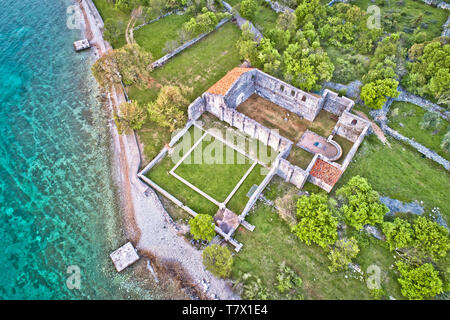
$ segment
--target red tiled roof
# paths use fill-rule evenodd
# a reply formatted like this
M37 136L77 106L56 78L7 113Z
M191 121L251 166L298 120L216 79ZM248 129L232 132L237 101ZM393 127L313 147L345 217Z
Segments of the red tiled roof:
M337 181L342 173L342 171L336 167L320 159L317 159L312 168L310 172L311 175L321 180L327 184L331 186L334 186Z
M243 74L253 69L251 68L244 68L236 67L230 71L221 79L208 89L206 92L213 94L221 95L225 95L226 93L231 87L238 78Z

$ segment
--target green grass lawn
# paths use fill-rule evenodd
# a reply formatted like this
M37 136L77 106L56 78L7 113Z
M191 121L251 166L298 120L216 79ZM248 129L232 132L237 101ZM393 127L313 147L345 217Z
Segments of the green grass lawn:
M350 141L340 136L336 135L334 135L333 140L338 143L341 147L342 149L342 156L336 161L340 164L342 164L353 145L353 142Z
M280 218L278 214L269 207L259 202L254 211L247 217L248 221L256 227L253 233L240 227L234 237L244 245L241 251L235 256L232 274L233 278L238 279L241 273L250 273L260 278L265 286L269 289L271 298L276 299L282 298L276 288L277 283L276 278L278 267L284 260L303 280L303 295L305 299L371 299L368 289L364 281L351 277L345 278L346 273L342 272L331 273L328 268L329 263L325 250L315 245L309 246L303 243L291 232L287 223ZM388 269L393 261L390 253L383 247L379 245L372 245L369 250L363 249L357 259L365 272L366 265L377 264L382 270L382 285L387 290L388 294L400 299L398 284L392 277L394 273Z
M126 44L125 32L128 22L130 18L130 14L125 13L115 8L114 7L113 3L106 0L93 0L93 1L101 16L104 22L108 19L112 19L118 22L121 22L123 26L123 33L118 41L111 43L113 48L120 48Z
M219 202L223 202L252 165L248 158L220 142L210 136L206 136L203 140L176 169L174 172ZM219 163L212 163L217 161Z
M226 24L191 47L179 54L162 67L155 70L152 73L153 78L161 84L166 84L183 85L194 88L190 99L193 100L199 96L222 77L230 70L240 64L240 59L238 51L236 47L236 43L240 36L240 30L233 23L226 23Z
M290 153L287 159L289 161L294 165L295 165L305 170L307 168L314 156L315 155L295 145L293 145Z
M247 160L246 164L194 164L196 148L186 159L174 172L194 185L217 201L221 202L225 200L240 180L251 166L251 163ZM147 177L152 180L196 212L214 215L219 208L213 203L174 177L169 172L181 158L200 137L203 133L194 132L194 127L191 127L187 134L174 146L174 150L171 156L167 156L147 173ZM254 184L259 185L267 174L267 170L260 165L256 165L243 183L230 200L227 205L229 209L237 213L241 213L248 201L247 193ZM209 150L212 150L213 141L208 141L199 145L203 150L202 154L215 154ZM217 141L217 146L224 147L224 153L219 157L226 157L227 149L235 160L237 152ZM188 158L192 162L188 165Z
M406 102L400 102L396 101L391 105L388 117L388 125L405 136L413 139L419 143L431 149L448 160L450 160L450 154L442 150L441 146L440 146L444 136L450 128L450 123L443 118L441 127L434 132L433 130L422 129L420 125L424 115L427 111L413 104Z
M426 212L431 210L435 206L439 207L442 214L445 219L450 223L450 203L448 200L448 190L450 190L450 175L442 166L424 157L419 153L407 145L389 138L392 148L383 145L373 134L365 138L354 158L352 162L334 188L332 192L333 193L353 176L358 175L365 177L373 187L376 190L382 195L408 202L416 200L424 202Z
M278 14L269 7L266 7L258 3L258 7L253 18L251 20L255 26L264 36L266 35L268 31L276 27L276 23L278 16Z
M391 11L397 10L402 14L396 22L395 32L400 31L406 32L408 28L415 29L412 25L414 21L420 17L422 17L419 27L423 23L427 24L427 28L421 28L422 31L426 32L427 36L426 40L430 40L441 35L442 30L442 26L445 22L448 15L448 11L431 6L419 0L402 0L403 5L399 5L399 1L385 1L383 6L380 6L382 17L383 20L383 16ZM356 0L351 3L356 5L365 11L369 6L374 5L370 0Z
M167 53L163 51L167 42L178 39L178 31L182 28L183 24L189 20L194 15L188 14L179 15L177 14L173 14L153 23L145 26L134 32L134 37L137 43L147 51L151 52L155 60L158 59Z

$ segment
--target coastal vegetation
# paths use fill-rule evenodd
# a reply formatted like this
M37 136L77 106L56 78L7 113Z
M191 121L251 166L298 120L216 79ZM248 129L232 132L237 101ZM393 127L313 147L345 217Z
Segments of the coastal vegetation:
M211 241L216 234L214 228L215 225L212 216L207 214L196 214L198 215L189 220L190 232L193 236L195 240L202 240Z

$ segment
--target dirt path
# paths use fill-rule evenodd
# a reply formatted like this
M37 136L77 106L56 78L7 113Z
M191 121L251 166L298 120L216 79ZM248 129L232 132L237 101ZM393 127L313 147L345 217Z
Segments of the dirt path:
M127 44L132 44L136 43L134 39L134 28L137 21L138 17L140 17L142 13L142 7L137 8L133 9L130 20L129 21L126 30L125 35Z
M384 133L380 127L373 121L368 118L367 115L360 111L355 111L356 114L361 117L371 122L372 127L374 132L378 138L382 143L388 145L390 148L391 146Z

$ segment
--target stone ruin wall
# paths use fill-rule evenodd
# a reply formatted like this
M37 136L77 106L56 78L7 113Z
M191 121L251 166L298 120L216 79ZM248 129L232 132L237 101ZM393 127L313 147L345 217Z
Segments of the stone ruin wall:
M321 107L320 98L317 97L298 89L284 82L258 70L255 70L255 92L262 97L304 118L308 120L313 121L319 112Z
M222 96L206 93L203 95L205 103L205 111L209 112L221 120L243 132L251 137L260 141L264 144L269 146L276 151L280 153L286 158L289 153L293 143L280 135L274 130L272 130L262 125L256 121L239 112L232 108L228 108L225 104Z
M196 120L204 113L205 109L205 102L203 98L204 97L199 97L191 103L188 108L188 119L191 120Z
M344 111L351 111L354 104L354 101L346 97L339 97L338 94L332 91L325 89L322 96L323 102L323 106L322 104L323 109L338 116L342 115Z
M255 93L255 89L254 82L256 71L252 70L242 74L239 78L232 86L228 91L225 96L225 101L226 105L230 108L236 109L241 103L248 99L251 95Z
M345 138L355 143L360 136L363 131L370 123L364 119L345 110L340 117L336 125L334 130L336 134Z
M304 170L297 166L291 164L288 160L280 159L279 166L278 165L277 175L279 176L287 182L293 184L300 189L304 186L309 174Z

